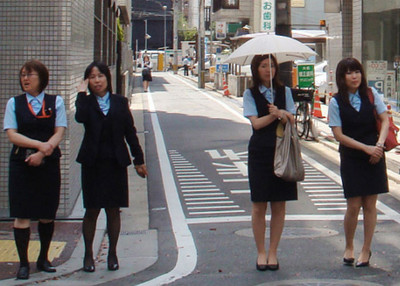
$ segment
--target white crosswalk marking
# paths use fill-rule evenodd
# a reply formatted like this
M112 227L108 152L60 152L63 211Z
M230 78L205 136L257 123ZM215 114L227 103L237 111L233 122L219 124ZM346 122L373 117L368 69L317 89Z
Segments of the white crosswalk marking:
M195 167L178 152L175 150L170 150L169 152L172 164L176 173L180 191L182 195L187 211L187 216L189 217L214 216L242 214L246 211L242 209L232 200ZM223 164L219 165L226 171L232 174L232 168L236 170L239 174L243 174L243 163L235 162L239 164L227 165ZM217 152L213 152L213 156L218 157L224 157L239 160L240 156L230 150L224 150L226 155L227 156L222 156Z

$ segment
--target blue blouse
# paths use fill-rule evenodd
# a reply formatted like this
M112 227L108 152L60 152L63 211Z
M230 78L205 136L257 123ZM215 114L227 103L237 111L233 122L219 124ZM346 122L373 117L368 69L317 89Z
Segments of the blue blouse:
M18 129L15 111L15 101L13 97L8 100L6 107L3 125L3 130L12 129ZM67 121L65 107L63 99L61 96L56 96L56 114L55 127L67 127ZM39 94L39 95L35 97L26 92L27 102L31 104L33 111L37 114L41 109L44 98L44 91Z
M251 93L250 89L248 89L244 92L243 97L243 115L246 117L254 116L258 116L258 114L256 106L255 101ZM295 106L292 95L291 90L289 87L285 87L286 109L289 113L295 114L296 112ZM271 88L268 88L263 85L259 85L259 90L262 95L270 102L274 102L272 100ZM273 92L276 93L276 91Z
M331 127L341 127L342 125L339 108L338 104L335 98L332 98L330 102L328 111L329 125ZM376 108L377 114L381 114L387 110L387 108L385 104L381 95L373 88L371 88L374 96L374 104ZM352 107L359 112L361 107L361 99L359 93L358 89L356 93L349 93L349 100Z
M103 97L97 96L96 97L98 103L100 107L100 108L104 115L107 115L110 108L110 95L108 91Z

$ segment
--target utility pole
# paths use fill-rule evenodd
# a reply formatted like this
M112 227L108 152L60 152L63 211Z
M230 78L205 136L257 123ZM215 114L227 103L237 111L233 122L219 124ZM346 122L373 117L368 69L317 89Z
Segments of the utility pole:
M291 31L291 0L276 0L276 31L275 29L277 35L282 35L290 37L292 36ZM292 86L292 63L286 63L280 64L280 69L281 75L280 77L284 84L288 86Z
M173 47L174 57L173 68L174 74L177 74L178 72L178 26L179 6L178 4L179 0L174 0L173 5L173 9L174 11L173 16L174 14L173 23Z
M144 20L145 24L145 52L147 52L147 41L148 37L147 30L147 19Z
M198 40L197 54L198 64L198 87L201 88L205 88L205 75L204 50L205 44L204 46L205 28L204 13L205 5L204 0L199 0L199 19Z

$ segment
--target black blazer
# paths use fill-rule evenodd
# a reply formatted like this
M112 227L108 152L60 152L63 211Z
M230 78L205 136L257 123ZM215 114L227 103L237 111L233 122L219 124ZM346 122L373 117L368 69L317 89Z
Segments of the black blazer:
M115 153L118 163L123 167L131 164L131 160L125 140L128 143L131 153L134 158L133 164L138 165L144 164L144 159L143 152L136 134L136 130L131 112L130 111L127 98L114 94L110 94L110 108L108 114L112 122L112 135L115 148ZM85 132L83 140L77 158L77 162L91 166L95 164L98 153L102 126L99 124L102 120L103 115L95 96L91 94L87 96L85 92L80 92L77 97L76 104L76 111L75 118L77 122L84 124Z

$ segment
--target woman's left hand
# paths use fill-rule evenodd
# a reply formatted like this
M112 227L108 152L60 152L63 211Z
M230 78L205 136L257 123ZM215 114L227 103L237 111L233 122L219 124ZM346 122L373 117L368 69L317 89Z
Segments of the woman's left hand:
M147 169L145 164L141 164L143 165L136 165L135 168L137 173L140 177L145 178L148 174Z
M25 159L25 161L29 166L36 167L41 165L44 157L45 157L43 153L39 151L35 153L30 155L29 157Z

